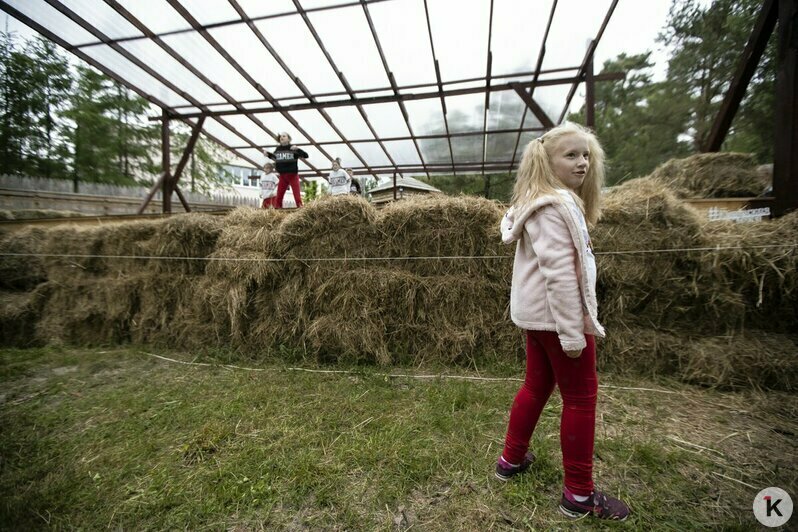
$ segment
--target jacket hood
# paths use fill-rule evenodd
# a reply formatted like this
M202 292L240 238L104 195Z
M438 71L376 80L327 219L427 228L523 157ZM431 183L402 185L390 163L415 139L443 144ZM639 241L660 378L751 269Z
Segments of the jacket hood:
M553 195L547 195L538 198L532 202L523 205L519 208L512 206L504 215L501 222L501 228L502 240L505 244L509 244L521 239L523 233L526 220L534 213L541 208L548 205L563 202L560 197Z

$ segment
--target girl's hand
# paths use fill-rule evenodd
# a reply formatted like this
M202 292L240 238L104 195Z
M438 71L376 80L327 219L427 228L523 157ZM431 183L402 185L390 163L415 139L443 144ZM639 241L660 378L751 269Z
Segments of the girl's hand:
M291 145L290 148L290 150L295 151L298 149L296 145Z
M566 350L565 352L568 357L571 358L577 358L581 356L582 350Z

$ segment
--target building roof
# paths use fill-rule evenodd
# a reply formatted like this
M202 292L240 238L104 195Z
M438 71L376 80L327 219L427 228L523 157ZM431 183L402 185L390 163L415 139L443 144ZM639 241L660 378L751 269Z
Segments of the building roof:
M421 190L429 192L441 192L440 190L429 184L409 176L407 177L397 177L396 182L396 188L401 187L404 189L408 189ZM368 191L372 194L393 189L394 185L393 178L388 181Z

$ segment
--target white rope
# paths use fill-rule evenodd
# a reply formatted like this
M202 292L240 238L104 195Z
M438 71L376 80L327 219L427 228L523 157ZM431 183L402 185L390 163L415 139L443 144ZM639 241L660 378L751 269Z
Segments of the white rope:
M476 259L482 260L513 259L512 255L497 255L475 256L468 255L438 256L379 257L332 257L310 258L295 257L275 258L206 257L186 257L166 256L71 254L26 253L0 253L0 256L9 257L32 257L118 259L177 260L245 262L353 262L376 261L393 261L400 260L404 261L427 260L453 260ZM594 252L594 255L612 255L664 253L700 251L716 252L725 250L797 248L798 243L784 244L753 246L741 246L685 248L672 248L648 250L638 250Z
M210 367L220 367L237 370L261 372L294 371L321 374L337 374L360 375L360 373L348 370L330 370L296 367L274 368L259 368L245 367L227 364L217 364L183 361L141 351L141 354L169 362L193 366ZM415 374L393 373L370 373L371 376L387 378L404 378L424 380L429 379L444 379L486 382L523 382L523 379L510 377L506 378L496 377L486 377L445 374ZM650 388L603 385L599 385L599 388L614 389L622 390L655 392L673 394L678 392L670 390Z

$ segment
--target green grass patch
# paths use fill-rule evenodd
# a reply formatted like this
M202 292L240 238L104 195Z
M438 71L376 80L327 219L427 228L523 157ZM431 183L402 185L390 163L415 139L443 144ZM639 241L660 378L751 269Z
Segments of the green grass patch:
M525 476L503 485L492 476L518 382L391 378L381 373L435 373L443 368L353 368L347 373L312 373L293 370L275 361L251 371L227 368L220 364L256 365L229 353L205 353L199 359L184 353L159 353L171 358L217 365L191 366L157 359L136 348L0 350L0 528L244 529L261 528L392 530L412 527L424 530L512 528L546 529L571 526L555 509L562 483L558 435L560 401L556 393L545 410L532 442L539 459ZM774 485L796 494L795 434L798 430L798 399L786 394L726 393L662 381L657 383L603 379L599 399L596 452L597 485L625 498L632 505L632 529L752 528L755 524L750 506L758 489ZM506 368L477 368L482 376L507 375ZM617 386L664 389L675 393L622 389ZM583 521L580 525L615 529L612 524Z

